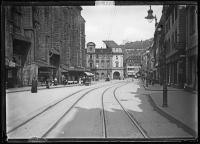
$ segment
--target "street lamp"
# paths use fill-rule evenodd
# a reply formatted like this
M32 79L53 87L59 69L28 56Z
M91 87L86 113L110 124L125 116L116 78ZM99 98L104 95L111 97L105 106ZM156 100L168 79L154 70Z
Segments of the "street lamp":
M166 73L166 69L167 71L166 66L166 53L165 44L162 46L164 46L163 59L163 102L162 107L168 107L167 96L167 86ZM151 10L151 5L150 8L148 11L148 16L144 18L147 19L150 23L154 20L152 19L155 19L155 24L157 27L157 20L156 16L153 16L153 10ZM165 32L163 30L163 26L161 26L157 28L157 31L159 32L163 31L161 32Z
M147 19L150 24L153 20L154 19L156 19L157 22L157 20L156 16L153 16L153 9L152 11L151 6L150 4L150 9L148 11L148 15L144 18Z

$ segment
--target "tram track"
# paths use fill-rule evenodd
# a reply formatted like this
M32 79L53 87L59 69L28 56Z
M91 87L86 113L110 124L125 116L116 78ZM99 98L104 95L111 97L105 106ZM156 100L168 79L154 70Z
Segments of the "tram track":
M111 87L109 87L103 91L101 98L101 103L102 101L101 106L102 104L102 109L103 119L102 117L103 121L102 119L103 123L103 132L104 138L107 138L107 132L106 119L105 112L105 108L103 100L103 98L106 92L113 87L115 87L113 86ZM122 86L125 85L124 83ZM120 86L119 85L119 87L120 87Z
M85 93L72 104L74 105L71 105L71 106L58 120L50 127L49 128L46 132L47 133L44 133L41 137L41 138L45 138L59 123L74 107L79 101L89 93L99 88L103 88L102 87L98 87L96 88L95 88L91 90L90 90ZM116 86L115 85L115 84L119 84L122 82L117 83L113 84L114 86L110 86L112 87ZM105 87L108 86L107 84Z
M91 92L99 88L111 85L113 85L121 83L122 82L117 82L117 83L100 86L96 87L91 89L91 88L83 89L73 93L65 97L60 100L57 101L53 104L49 106L42 111L38 113L32 117L20 124L15 127L7 132L7 134L9 134L13 132L23 126L30 122L32 120L38 117L43 114L49 110L53 108L60 103L64 101L72 96L73 96L85 90L86 90L90 89L90 90L81 95L70 107L56 122L49 127L47 131L43 134L42 135L41 137L43 138L55 127L68 112L73 108L76 104L77 103L86 95Z
M124 112L129 118L131 122L131 123L133 126L134 128L136 126L139 131L143 136L145 138L149 138L148 134L146 134L146 132L144 130L139 124L132 114L128 112L124 106L123 106L119 100L116 95L116 90L120 87L122 87L120 86L118 87L116 87L113 92L114 97L115 99L123 110ZM125 85L121 85L123 86Z
M132 114L127 111L118 99L116 95L116 90L121 87L127 84L129 83L127 83L125 84L123 84L115 88L113 92L113 95L115 99L122 109L123 111L128 117L131 122L131 123L134 128L137 127L138 131L141 133L144 138L149 138L149 137L143 129L138 123ZM110 87L105 90L104 91L102 94L101 100L102 104L101 102L102 108L102 115L103 119L102 117L103 129L103 134L104 138L108 138L107 128L106 119L105 111L104 100L104 96L107 91L113 87L115 87L113 86L111 87Z

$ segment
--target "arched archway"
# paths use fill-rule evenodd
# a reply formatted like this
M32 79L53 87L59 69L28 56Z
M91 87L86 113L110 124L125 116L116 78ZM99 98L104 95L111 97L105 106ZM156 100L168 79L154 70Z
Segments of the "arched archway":
M96 77L97 81L99 78L99 74L100 73L96 72Z
M116 71L113 73L113 79L119 79L120 77L120 73Z

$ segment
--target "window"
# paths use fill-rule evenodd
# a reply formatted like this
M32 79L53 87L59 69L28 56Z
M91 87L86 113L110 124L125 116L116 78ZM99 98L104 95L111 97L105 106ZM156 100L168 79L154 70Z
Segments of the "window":
M99 56L100 55L96 54L96 58L99 58Z
M96 60L96 63L99 63L99 60Z
M177 36L178 38L177 30L175 30L175 43L177 43Z
M177 18L177 6L175 6L175 21Z
M174 21L175 9L173 9L172 16L172 26L174 23Z
M118 56L116 56L116 59L118 59Z
M90 47L90 51L92 51L92 47Z
M92 63L90 63L90 68L92 68Z
M92 59L92 54L90 54L90 58Z
M189 20L190 24L189 26L190 28L190 35L194 34L195 30L195 8L193 5L190 9L189 17L190 21Z
M119 67L119 62L118 61L114 62L116 63L116 67Z

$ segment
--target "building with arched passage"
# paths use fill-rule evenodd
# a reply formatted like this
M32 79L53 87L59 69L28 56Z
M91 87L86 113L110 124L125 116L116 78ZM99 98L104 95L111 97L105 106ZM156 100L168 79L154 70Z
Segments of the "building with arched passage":
M122 49L113 41L103 41L106 46L106 48L96 48L96 47L95 43L91 42L88 42L87 45L87 53L86 57L87 69L88 69L95 75L95 79L104 79L108 77L112 79L121 79L124 77L123 74L123 56Z

